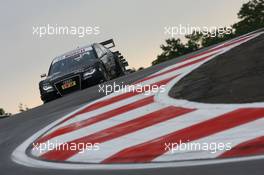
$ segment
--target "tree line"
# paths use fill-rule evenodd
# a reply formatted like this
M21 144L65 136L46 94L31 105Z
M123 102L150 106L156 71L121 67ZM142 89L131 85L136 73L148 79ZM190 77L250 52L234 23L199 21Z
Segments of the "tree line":
M26 107L28 106L22 103L19 103L18 107L18 111L20 112L24 112L29 110L31 108ZM12 116L12 113L10 113L6 112L3 108L0 108L0 118L2 116L6 117L7 116Z
M162 49L162 53L158 55L156 59L152 62L152 66L153 65L175 58L179 56L187 54L200 49L206 47L228 40L241 35L251 32L264 27L264 0L251 0L248 2L243 4L237 15L239 20L240 21L230 26L232 29L231 33L226 32L229 30L225 30L225 32L218 32L217 30L210 33L210 32L205 35L203 32L198 33L196 32L185 36L186 42L187 43L183 43L180 39L172 38L165 40L165 44L163 44L159 47Z

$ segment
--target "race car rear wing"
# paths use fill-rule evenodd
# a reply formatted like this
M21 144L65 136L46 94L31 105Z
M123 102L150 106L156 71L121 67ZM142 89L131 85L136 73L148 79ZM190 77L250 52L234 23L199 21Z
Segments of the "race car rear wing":
M123 65L124 67L128 66L128 62L127 62L119 51L113 51L112 53L116 55L116 56L120 61ZM114 43L113 39L109 39L109 40L104 41L99 44L101 44L107 48L109 49L115 47L115 43Z
M115 43L114 43L113 39L109 39L109 40L104 41L99 44L101 44L105 46L105 47L109 49L115 47ZM109 45L110 45L110 46L109 47Z

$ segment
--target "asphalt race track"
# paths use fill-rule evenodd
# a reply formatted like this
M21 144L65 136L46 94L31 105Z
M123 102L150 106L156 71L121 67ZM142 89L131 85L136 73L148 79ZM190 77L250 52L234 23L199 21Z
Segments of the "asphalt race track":
M98 93L98 86L94 86L89 88L69 95L52 102L40 106L10 118L5 118L0 120L0 174L2 175L20 174L24 175L33 174L43 175L50 174L96 174L101 175L105 174L109 175L128 174L143 174L141 175L150 174L152 175L157 174L179 174L183 175L188 174L244 174L249 174L253 175L258 174L263 174L263 166L264 160L262 159L247 160L241 161L234 161L212 164L210 163L201 165L168 167L164 166L163 168L153 168L139 169L117 170L113 169L109 170L105 169L99 170L94 169L90 170L81 169L69 170L61 168L56 169L52 168L34 166L34 167L25 166L14 162L11 156L18 146L37 132L73 111L88 103L103 97L104 93ZM108 82L109 85L114 82L118 84L130 84L143 79L159 71L165 68L165 71L171 69L167 67L173 66L188 58L189 59L196 55L207 51L214 48L221 47L221 45L217 45L199 51L161 64L154 66L138 72L130 74ZM262 38L262 46L264 43L263 38L263 34L256 36L256 39ZM241 47L249 42L246 40L241 45ZM229 49L224 51L228 54Z
M259 91L259 89L264 89L263 78L263 71L264 60L259 58L264 58L264 45L263 43L264 35L252 40L230 51L219 56L213 60L203 65L182 79L173 89L171 95L179 99L186 99L193 101L208 103L241 103L260 102L264 101L264 91ZM215 69L215 67L219 67L219 69ZM236 63L240 62L240 64Z

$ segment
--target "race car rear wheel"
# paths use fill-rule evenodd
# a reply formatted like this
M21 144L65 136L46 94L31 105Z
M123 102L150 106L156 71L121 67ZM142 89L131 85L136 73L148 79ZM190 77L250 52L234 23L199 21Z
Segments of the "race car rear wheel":
M115 58L116 64L116 72L118 77L121 76L125 75L125 68L118 57Z
M103 65L99 65L101 66L99 68L102 75L102 81L105 82L110 80L111 78L107 71Z

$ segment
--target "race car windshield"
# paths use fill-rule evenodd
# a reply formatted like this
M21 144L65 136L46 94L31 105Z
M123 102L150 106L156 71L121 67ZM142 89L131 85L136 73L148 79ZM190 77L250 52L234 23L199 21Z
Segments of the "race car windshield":
M53 61L53 62L49 71L49 75L56 74L54 73L59 73L68 72L66 71L77 69L85 65L89 64L90 60L96 58L93 52L94 51L89 51L82 54L78 54L62 59L61 59L58 61Z

